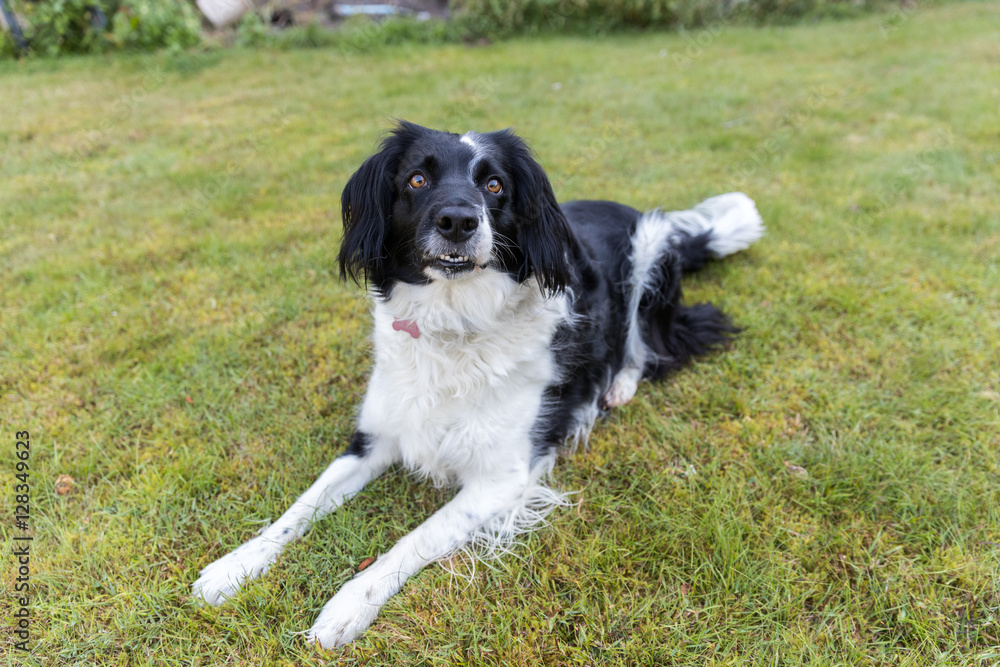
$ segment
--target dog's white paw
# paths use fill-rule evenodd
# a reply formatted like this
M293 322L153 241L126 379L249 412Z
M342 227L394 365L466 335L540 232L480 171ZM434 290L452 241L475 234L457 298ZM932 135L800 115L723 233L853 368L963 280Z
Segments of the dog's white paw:
M368 600L365 595L356 584L356 580L345 585L323 608L312 627L306 634L307 641L318 643L322 648L327 649L344 646L363 634L377 616L382 605Z
M601 399L601 407L605 409L619 407L628 403L634 396L637 390L638 382L641 377L641 371L637 369L627 368L619 372L615 377L611 386Z
M199 579L191 586L195 597L211 605L221 604L238 592L244 584L264 574L277 558L280 548L276 549L274 544L266 542L259 537L247 542L228 554L210 564L201 570Z

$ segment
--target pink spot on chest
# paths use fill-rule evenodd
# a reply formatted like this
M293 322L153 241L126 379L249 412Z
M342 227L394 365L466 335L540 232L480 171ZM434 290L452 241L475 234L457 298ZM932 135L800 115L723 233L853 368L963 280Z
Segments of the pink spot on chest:
M410 335L414 339L418 338L420 334L418 326L416 322L412 320L405 320L394 318L392 325L393 330L404 331Z

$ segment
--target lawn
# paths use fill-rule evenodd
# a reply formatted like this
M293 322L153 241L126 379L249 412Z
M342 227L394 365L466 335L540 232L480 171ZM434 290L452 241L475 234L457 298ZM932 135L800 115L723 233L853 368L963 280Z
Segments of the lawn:
M4 476L0 492L4 664L213 665L217 664L778 665L992 665L1000 661L1000 93L1000 2L920 7L851 21L759 29L719 24L686 35L650 33L595 39L548 37L475 46L406 46L368 50L362 41L337 50L241 51L0 63L0 422ZM198 608L188 594L199 570L279 515L345 445L370 366L368 305L362 290L337 280L340 190L394 116L453 131L514 127L534 145L561 198L614 198L636 206L685 208L703 197L738 188L755 197L769 230L762 242L689 280L687 299L717 301L745 329L733 346L656 385L644 384L634 401L601 421L586 448L561 458L553 482L576 499L502 561L478 568L471 583L434 566L410 581L363 638L341 652L317 652L298 635L363 560L386 550L450 495L394 470L290 547L268 575L221 608ZM30 657L13 648L15 499L15 433L30 431Z

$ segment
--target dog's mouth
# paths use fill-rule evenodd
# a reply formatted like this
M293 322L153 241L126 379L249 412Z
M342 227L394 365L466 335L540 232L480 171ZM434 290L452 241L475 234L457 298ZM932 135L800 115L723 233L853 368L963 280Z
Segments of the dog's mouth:
M433 263L447 273L459 273L471 270L476 266L469 255L447 254L439 254Z

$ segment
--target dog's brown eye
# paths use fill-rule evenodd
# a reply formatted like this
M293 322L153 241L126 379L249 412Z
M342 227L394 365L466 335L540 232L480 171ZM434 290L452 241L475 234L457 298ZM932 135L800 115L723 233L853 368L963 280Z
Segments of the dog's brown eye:
M426 180L424 176L418 172L413 174L410 178L408 183L410 187L415 188L422 188L426 184Z
M502 185L500 181L495 178L490 178L486 185L487 190L494 194L499 194L502 190Z

